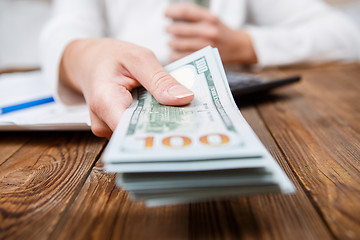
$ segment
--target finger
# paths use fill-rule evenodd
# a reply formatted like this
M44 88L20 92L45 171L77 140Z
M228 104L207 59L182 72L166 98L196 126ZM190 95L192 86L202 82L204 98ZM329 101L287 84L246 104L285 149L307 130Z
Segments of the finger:
M205 47L209 45L213 45L212 42L206 39L198 38L175 38L169 42L169 46L175 51L182 51L193 52L200 49Z
M217 22L217 17L214 16L208 9L195 4L189 4L179 3L177 4L173 4L166 10L165 15L166 17L178 20L180 19L186 21L194 21L192 22L201 21L206 21L214 23Z
M194 96L193 92L188 89L175 80L170 74L166 72L152 52L146 49L142 49L141 53L138 51L132 52L131 56L128 56L125 66L127 69L133 76L136 79L152 94L159 103L166 105L172 105L174 106L185 105L191 102Z
M94 134L95 135L99 137L104 137L108 139L110 139L111 135L112 135L112 131L107 125L104 121L100 120L95 113L90 110L91 129Z
M108 136L106 127L112 132L115 130L121 117L123 113L130 105L132 101L132 97L130 92L123 86L118 84L108 84L104 86L99 86L95 94L88 98L88 102L91 113L93 113L93 120L97 125L94 126L95 134L104 135Z
M211 40L215 40L218 36L219 32L218 28L214 25L213 25L203 22L199 23L177 22L173 23L167 27L166 31L171 34L176 36L177 37L197 37Z

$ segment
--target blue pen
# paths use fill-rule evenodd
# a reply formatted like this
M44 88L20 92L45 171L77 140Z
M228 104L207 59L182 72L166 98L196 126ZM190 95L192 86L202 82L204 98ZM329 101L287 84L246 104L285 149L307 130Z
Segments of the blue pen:
M55 101L53 97L45 97L47 98L38 99L27 102L14 105L3 107L0 110L0 114L4 114L20 110L36 106L44 104L53 102Z

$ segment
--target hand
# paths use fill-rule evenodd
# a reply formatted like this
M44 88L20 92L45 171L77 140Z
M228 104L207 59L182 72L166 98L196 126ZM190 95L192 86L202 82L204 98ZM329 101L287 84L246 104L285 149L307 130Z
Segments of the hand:
M91 122L91 127L94 134L100 137L105 137L109 139L117 126L122 114L130 105L132 101L132 97L130 90L138 86L143 85L161 104L170 105L185 105L191 102L194 96L192 92L183 86L167 73L150 50L125 42L113 39L84 39L71 42L66 48L63 55L60 66L60 81L72 88L83 94L89 107Z
M172 60L176 60L204 47L210 45L218 48L223 62L228 63L237 62L249 64L253 64L257 63L257 58L249 34L244 30L240 30L236 31L229 28L225 25L207 9L194 4L188 4L181 3L177 4L172 4L165 13L167 17L174 20L171 25L167 27L167 32L171 34L174 38L168 43L172 50L171 55Z

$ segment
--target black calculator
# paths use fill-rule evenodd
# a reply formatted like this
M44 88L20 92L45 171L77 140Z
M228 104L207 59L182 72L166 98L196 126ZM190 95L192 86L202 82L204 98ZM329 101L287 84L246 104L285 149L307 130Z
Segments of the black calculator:
M237 96L247 95L261 92L265 92L271 90L271 89L280 87L294 83L299 82L301 78L299 75L290 76L282 77L276 76L278 77L270 76L272 77L260 76L253 74L248 73L244 73L237 71L226 71L227 77L231 91L234 97Z

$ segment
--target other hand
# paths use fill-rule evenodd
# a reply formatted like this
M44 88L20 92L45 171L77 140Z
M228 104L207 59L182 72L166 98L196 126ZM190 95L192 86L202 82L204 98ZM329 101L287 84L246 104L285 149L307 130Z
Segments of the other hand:
M167 32L171 34L173 38L169 43L171 50L171 59L176 60L204 47L210 45L218 48L223 62L226 63L238 62L242 63L251 64L257 63L256 55L249 34L244 30L233 30L229 28L224 24L206 8L194 4L180 3L170 5L165 14L165 16L174 20L167 28Z

